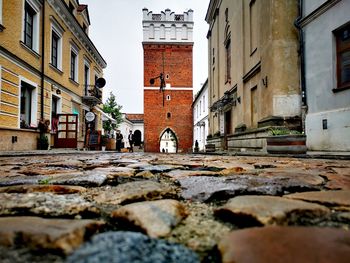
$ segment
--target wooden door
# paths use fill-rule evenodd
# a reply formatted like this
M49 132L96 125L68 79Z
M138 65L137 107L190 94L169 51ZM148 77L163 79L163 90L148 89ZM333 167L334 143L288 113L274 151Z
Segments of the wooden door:
M76 114L58 114L58 127L55 139L55 148L77 148L77 143L78 121L78 115Z

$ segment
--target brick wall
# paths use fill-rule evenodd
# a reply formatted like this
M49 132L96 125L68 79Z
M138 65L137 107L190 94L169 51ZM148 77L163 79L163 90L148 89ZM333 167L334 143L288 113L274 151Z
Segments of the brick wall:
M193 120L191 107L193 94L192 89L192 44L185 45L181 44L144 44L144 87L150 87L149 80L154 77L158 76L164 70L164 75L170 77L166 79L166 83L171 85L171 89L166 89L162 92L158 89L152 90L144 89L144 103L145 151L150 152L159 152L160 139L164 131L169 128L173 131L177 138L178 144L178 152L186 152L191 149L193 144L192 127ZM161 86L158 78L153 86L157 87ZM170 118L167 114L170 113Z

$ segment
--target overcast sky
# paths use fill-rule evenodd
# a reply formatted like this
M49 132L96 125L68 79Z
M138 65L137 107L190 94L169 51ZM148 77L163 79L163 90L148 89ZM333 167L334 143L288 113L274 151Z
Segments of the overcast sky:
M79 0L80 4L88 4L91 25L89 31L90 37L101 54L107 63L107 67L104 71L104 77L107 83L104 89L104 100L108 97L111 90L116 96L118 104L123 105L122 112L129 113L143 113L143 54L142 43L143 39L142 22L143 15L141 10L146 7L155 14L169 8L177 14L181 14L189 9L194 10L194 30L193 69L193 80L194 94L199 90L206 79L208 74L207 63L207 42L206 35L208 30L208 26L204 19L209 4L209 0Z

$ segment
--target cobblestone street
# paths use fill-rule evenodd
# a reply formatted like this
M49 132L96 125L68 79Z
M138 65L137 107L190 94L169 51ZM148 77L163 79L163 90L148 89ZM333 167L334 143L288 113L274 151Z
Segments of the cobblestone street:
M0 158L0 262L200 262L348 262L350 255L350 160L271 157L156 154L144 153L76 152L77 153L25 156L16 155Z

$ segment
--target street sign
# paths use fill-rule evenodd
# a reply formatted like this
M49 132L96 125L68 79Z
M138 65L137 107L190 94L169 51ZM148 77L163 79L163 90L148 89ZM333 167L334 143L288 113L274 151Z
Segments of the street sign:
M88 122L92 122L95 118L95 114L92 112L87 112L85 116L86 121Z

